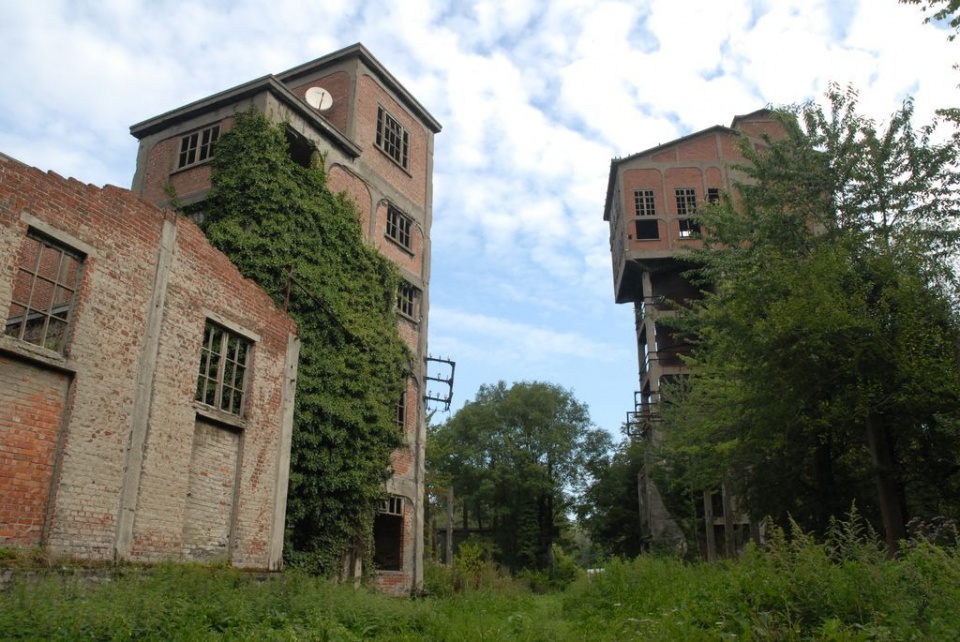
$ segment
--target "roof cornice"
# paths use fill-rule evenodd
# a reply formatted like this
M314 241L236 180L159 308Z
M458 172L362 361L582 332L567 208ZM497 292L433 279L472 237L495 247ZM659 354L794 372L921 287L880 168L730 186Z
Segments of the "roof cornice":
M358 43L277 74L276 78L285 83L313 73L331 65L352 58L357 58L377 75L382 83L389 89L419 118L436 134L440 132L442 127L438 121L405 88L362 44Z
M163 130L175 124L189 120L205 112L217 110L253 97L264 92L269 92L316 128L331 142L352 158L359 157L361 149L342 134L301 99L295 95L274 75L268 75L177 108L131 126L130 131L133 136L140 139Z

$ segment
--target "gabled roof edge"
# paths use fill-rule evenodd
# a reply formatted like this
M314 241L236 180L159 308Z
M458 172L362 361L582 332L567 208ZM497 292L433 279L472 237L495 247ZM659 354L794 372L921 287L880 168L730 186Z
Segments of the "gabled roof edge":
M140 139L164 129L171 124L190 119L203 112L218 109L267 91L292 108L322 132L345 153L354 158L360 155L361 149L347 138L290 91L276 76L268 75L193 102L131 126L130 131L133 136Z
M330 64L353 56L357 57L375 72L381 79L420 119L424 121L435 134L441 132L442 126L426 109L373 55L362 43L357 43L277 74L276 77L283 83L311 73L317 69Z

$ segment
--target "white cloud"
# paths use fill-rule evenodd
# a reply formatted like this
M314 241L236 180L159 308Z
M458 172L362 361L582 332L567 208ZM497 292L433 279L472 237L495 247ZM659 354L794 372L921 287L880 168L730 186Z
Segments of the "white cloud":
M46 0L42 2L6 2L0 24L0 53L7 62L0 71L0 151L36 166L90 182L129 185L137 148L128 125L265 74L279 72L355 42L363 42L444 126L436 140L435 161L431 342L450 350L469 374L471 361L502 368L501 379L542 378L607 395L590 401L594 411L627 407L632 381L578 383L592 367L615 373L610 364L626 362L626 379L636 376L629 310L612 304L608 231L601 217L611 157L635 153L764 106L819 98L830 81L858 85L864 110L882 120L909 94L916 94L918 116L924 121L935 108L956 104L959 75L949 68L960 56L960 45L948 43L945 32L923 24L920 10L893 1L747 0L708 3L700 0L411 0L389 3L366 0L273 0L192 0Z

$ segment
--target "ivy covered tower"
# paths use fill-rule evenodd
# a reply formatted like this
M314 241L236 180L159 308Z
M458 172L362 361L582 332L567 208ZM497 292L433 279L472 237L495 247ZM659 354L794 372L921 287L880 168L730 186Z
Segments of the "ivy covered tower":
M132 126L130 131L140 142L132 191L159 206L192 205L204 199L211 186L211 160L217 138L232 127L235 114L255 109L286 128L291 158L308 165L315 150L323 156L328 184L332 192L345 192L356 204L366 241L396 265L402 277L397 299L400 334L415 356L405 394L398 400L396 422L404 437L404 446L392 455L393 477L387 482L388 495L374 526L375 554L378 581L384 590L400 594L418 590L422 584L424 537L424 464L426 371L434 135L440 132L440 124L363 45L357 44L278 74L268 75L180 107Z

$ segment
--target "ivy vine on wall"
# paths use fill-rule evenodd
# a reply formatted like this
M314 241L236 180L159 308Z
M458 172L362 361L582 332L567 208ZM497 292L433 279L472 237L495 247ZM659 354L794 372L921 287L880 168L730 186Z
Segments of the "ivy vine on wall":
M310 167L299 166L290 155L284 125L273 123L258 111L237 114L235 126L218 140L212 175L213 188L207 199L195 207L202 209L202 226L212 244L227 255L245 276L258 282L281 307L285 304L298 325L301 342L286 523L285 558L289 564L327 575L337 572L342 553L350 550L369 557L374 517L389 473L389 454L403 444L395 422L396 406L410 368L411 353L398 334L394 300L399 277L394 266L364 241L355 205L343 194L334 194L328 188L321 158L316 153Z

